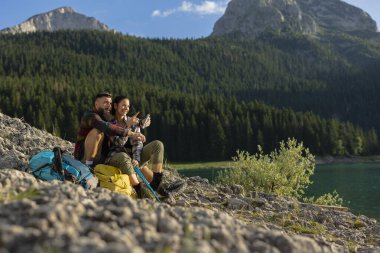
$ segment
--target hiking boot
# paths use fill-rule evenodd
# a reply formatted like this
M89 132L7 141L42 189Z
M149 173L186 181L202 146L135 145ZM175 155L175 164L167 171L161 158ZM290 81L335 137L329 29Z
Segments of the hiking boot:
M173 197L180 194L181 193L186 189L187 185L186 181L180 180L182 181L176 181L169 183L165 184L167 185L160 184L156 191L159 194L163 197L169 197L169 196Z
M149 199L153 199L153 195L150 190L146 187L146 185L141 183L141 186L139 190L136 190L137 196L140 199L146 198Z

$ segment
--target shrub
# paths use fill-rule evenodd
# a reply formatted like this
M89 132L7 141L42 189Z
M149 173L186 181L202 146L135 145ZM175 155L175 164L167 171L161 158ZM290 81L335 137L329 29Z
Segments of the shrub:
M304 189L311 184L310 177L314 173L315 165L315 159L308 149L304 147L302 143L298 143L295 139L288 139L286 143L280 141L280 148L267 155L263 154L262 148L258 145L259 153L251 156L247 151L237 151L237 156L233 157L234 163L232 164L233 168L219 173L216 181L223 184L232 185L238 184L243 186L246 191L256 191L275 194L285 196L290 196L299 197L304 194Z
M328 193L321 196L316 199L315 198L314 196L309 198L303 198L303 202L308 203L316 204L321 205L340 206L342 206L343 202L343 198L340 197L340 196L335 189L333 192L334 193Z

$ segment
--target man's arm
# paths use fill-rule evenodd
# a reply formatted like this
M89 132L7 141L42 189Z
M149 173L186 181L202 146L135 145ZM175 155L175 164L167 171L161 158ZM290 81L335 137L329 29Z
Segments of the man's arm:
M113 135L122 136L127 136L130 129L128 128L126 129L118 126L109 122L104 121L98 114L94 113L90 113L88 117L88 120L89 126L95 128L104 133L110 136L115 136Z

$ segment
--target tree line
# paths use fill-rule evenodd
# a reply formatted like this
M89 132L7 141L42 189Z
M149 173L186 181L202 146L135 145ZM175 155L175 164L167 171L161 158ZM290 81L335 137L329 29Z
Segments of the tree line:
M147 140L160 139L165 142L166 152L170 160L193 161L229 159L238 149L256 153L258 144L268 151L274 150L280 140L294 137L310 148L313 153L321 155L374 154L378 152L377 129L363 123L364 129L346 121L348 102L344 96L358 98L359 108L349 108L349 113L369 106L360 95L367 92L370 103L374 95L373 89L377 89L376 81L367 83L359 92L341 91L329 82L335 82L337 73L327 70L329 76L317 79L321 69L312 69L312 63L299 62L297 56L288 54L276 47L263 42L250 43L225 39L181 40L149 40L109 33L89 31L73 32L65 32L24 34L20 35L0 35L0 109L8 115L22 117L31 124L49 131L71 141L75 140L80 117L84 111L90 109L93 96L100 91L109 91L116 95L122 94L131 97L132 112L140 111L142 115L150 113L153 121L152 126L146 130ZM327 110L333 104L336 115L320 114L331 118L323 118L309 111ZM364 110L354 117L356 122L368 121L369 116L378 121L378 115L366 115ZM344 93L343 99L336 99ZM275 104L277 108L264 103ZM292 108L296 109L303 112L295 112ZM342 64L341 69L347 71ZM300 94L307 95L304 99Z

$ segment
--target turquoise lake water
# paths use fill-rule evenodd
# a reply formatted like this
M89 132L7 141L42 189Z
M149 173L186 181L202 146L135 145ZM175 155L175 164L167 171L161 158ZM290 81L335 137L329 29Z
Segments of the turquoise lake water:
M359 163L357 164L339 164L317 165L315 172L311 179L314 183L310 186L306 192L307 196L319 196L325 193L333 192L335 189L344 200L344 206L349 207L352 212L356 214L362 214L380 220L380 163ZM182 175L189 176L200 176L213 181L217 174L222 169L193 169L189 170L178 170Z

